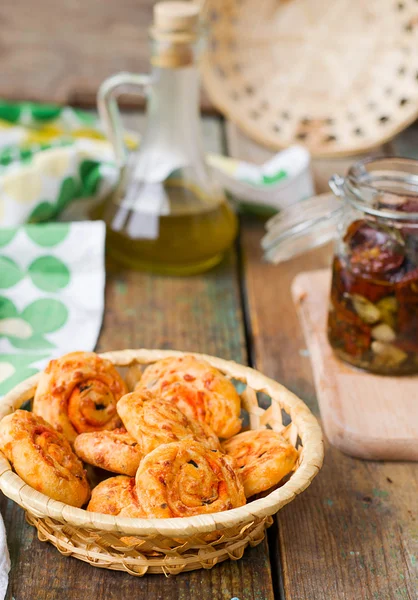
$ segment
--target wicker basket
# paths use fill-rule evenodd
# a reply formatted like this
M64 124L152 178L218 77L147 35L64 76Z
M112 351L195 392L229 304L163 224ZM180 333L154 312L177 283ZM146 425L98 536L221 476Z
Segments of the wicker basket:
M415 120L418 114L418 3L414 0L332 0L194 0L204 5L210 26L208 50L202 66L204 84L213 103L248 135L258 142L274 149L280 149L294 143L305 144L314 156L345 156L366 152L390 139Z
M124 571L137 576L152 573L176 574L201 568L209 568L226 559L239 559L248 545L255 546L263 540L266 528L272 524L274 514L308 486L320 469L323 458L323 446L321 430L315 418L304 403L284 387L254 370L226 360L204 355L195 355L205 359L234 381L246 385L242 398L243 409L248 412L249 424L252 429L267 427L280 431L286 422L291 422L287 430L291 440L301 451L297 467L286 483L269 494L244 506L224 512L184 518L162 519L141 519L123 518L89 512L69 506L51 499L31 488L14 472L5 457L0 453L0 490L24 508L29 523L37 528L39 540L51 542L63 554L75 557L98 567ZM181 352L143 349L111 352L101 355L120 367L134 367L138 364L146 365L169 356L182 356ZM37 374L19 385L0 401L0 418L12 412L33 397L38 379ZM271 405L265 410L258 403L256 392L261 392L271 398Z

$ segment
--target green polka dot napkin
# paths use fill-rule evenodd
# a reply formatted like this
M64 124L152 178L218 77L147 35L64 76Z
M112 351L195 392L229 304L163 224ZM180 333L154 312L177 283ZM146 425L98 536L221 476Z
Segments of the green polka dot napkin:
M19 382L43 368L50 359L75 350L93 350L96 343L102 320L104 304L104 285L105 281L104 258L105 223L85 221L72 223L29 224L18 228L0 228L0 397Z
M30 103L12 103L0 101L0 397L21 381L43 368L50 359L73 350L94 350L102 321L104 297L104 224L99 222L31 224L55 220L71 202L80 198L103 197L115 184L119 174L113 162L113 153L95 117L72 108ZM0 600L6 593L10 564L3 523L0 514ZM134 148L136 140L127 138L127 144Z
M93 115L68 107L30 103L11 103L0 100L0 226L15 226L25 222L41 222L53 220L74 200L87 197L103 197L117 183L118 171L113 161L113 150L105 138L99 122ZM128 148L136 148L138 140L128 133L125 137Z

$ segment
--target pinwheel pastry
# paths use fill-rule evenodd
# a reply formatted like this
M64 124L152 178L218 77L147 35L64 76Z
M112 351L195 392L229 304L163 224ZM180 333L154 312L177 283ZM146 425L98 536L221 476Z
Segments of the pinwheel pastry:
M138 500L135 488L135 478L121 475L104 480L93 489L91 499L87 507L87 511L135 518L145 518L145 514Z
M228 438L239 432L241 428L240 411L240 398L234 386L222 373L205 361L190 355L163 359L147 367L136 387L136 391L147 390L166 400L173 402L188 417L204 422L211 427L215 434L221 438Z
M243 481L245 492L247 498L277 485L294 467L299 454L294 446L279 433L269 429L261 429L242 432L223 443L223 450L235 460Z
M50 362L40 377L33 404L33 412L41 416L60 432L64 434L72 444L78 434L83 432L115 429L121 424L116 411L116 404L122 395L127 393L126 385L111 362L101 358L96 353L80 352L73 352Z
M16 472L27 484L51 498L79 508L87 502L90 496L90 489L82 463L73 451L67 439L53 428L42 418L24 410L18 410L0 420L0 448L13 467Z
M233 459L196 441L185 439L181 441L159 446L144 458L141 462L136 475L136 493L147 517L165 518L172 517L184 517L227 510L244 505L246 501L242 484L239 475L234 469L235 465Z
M148 454L159 445L179 441L184 438L190 438L200 442L216 450L220 450L220 444L217 437L206 423L187 418L174 404L168 401L155 398L148 392L133 392L122 397L117 406L117 410L127 430L138 442L144 455Z
M136 440L123 428L119 428L111 431L88 432L78 435L74 442L74 449L77 455L85 462L91 465L113 472L131 476L134 476L136 472L142 457L142 453Z

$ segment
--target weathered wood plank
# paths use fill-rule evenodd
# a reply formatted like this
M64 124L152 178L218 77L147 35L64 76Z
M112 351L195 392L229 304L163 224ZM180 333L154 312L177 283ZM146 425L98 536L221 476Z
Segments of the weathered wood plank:
M116 2L96 0L68 0L57 3L52 0L36 0L36 10L32 10L32 3L3 0L0 4L0 22L2 26L1 51L3 59L0 86L0 97L12 100L26 100L76 104L86 106L95 106L98 86L107 77L120 71L149 72L149 56L148 29L152 21L152 10L155 0L120 0ZM124 104L138 106L142 101L137 97L124 97ZM204 107L211 109L210 101L203 95L202 102Z
M28 99L62 103L69 102L89 101L94 98L98 86L103 79L116 72L123 70L146 71L148 67L148 50L147 29L152 17L153 0L121 0L116 3L97 0L64 2L58 4L50 0L41 0L34 11L28 3L5 0L1 3L0 20L3 25L2 50L7 59L4 64L5 77L0 85L0 96L12 99Z
M327 444L324 467L309 489L278 513L278 525L282 583L286 600L364 600L416 600L418 587L418 535L417 520L418 464L367 462L347 457ZM260 370L277 379L305 400L314 412L318 412L309 359L302 333L290 295L290 285L295 275L301 271L320 268L331 264L332 245L311 252L279 266L263 263L260 244L263 228L260 223L246 224L242 238L248 311L247 317L253 340L253 359ZM246 160L265 160L269 156L248 140L244 144L242 134L233 138L234 154ZM389 151L410 155L415 146L413 134L408 132L395 140ZM326 171L334 170L335 162L329 161Z
M310 488L293 502L278 513L280 551L286 600L327 600L332 599L363 600L415 600L418 581L416 558L418 550L417 520L418 465L366 462L350 458L328 445L323 469ZM301 397L316 411L316 402L309 360L290 294L290 282L299 271L325 266L330 260L330 249L321 249L278 267L262 263L259 243L262 231L259 225L243 229L243 240L250 321L253 329L254 355L257 368L280 381Z
M205 352L246 363L246 351L235 253L231 252L224 262L211 272L190 278L169 278L119 270L116 266L109 265L107 276L105 317L98 350L120 349L130 347L167 348ZM236 596L241 600L273 600L273 594L267 542L248 550L239 562L228 561L209 571L203 570L168 578L152 575L139 579L123 573L94 568L75 559L61 556L51 545L39 542L34 529L25 523L23 512L18 506L1 497L0 510L5 518L13 566L7 600L55 600L60 597L69 600L92 599L115 600L122 597L131 597L137 600L217 600L228 600ZM220 150L220 129L212 120L212 126L205 124L207 147L213 151Z

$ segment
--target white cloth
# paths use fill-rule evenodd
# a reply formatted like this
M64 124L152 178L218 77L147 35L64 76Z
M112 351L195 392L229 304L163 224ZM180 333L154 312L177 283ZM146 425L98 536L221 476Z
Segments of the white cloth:
M105 279L104 256L105 226L103 222L87 222L53 223L45 225L31 225L14 229L0 229L0 397L21 381L46 366L50 359L75 350L90 351L94 349L100 330L104 308L104 291ZM0 514L0 600L3 600L7 589L10 564L4 525Z
M21 381L44 367L50 359L75 350L90 351L94 349L99 333L103 317L105 276L104 257L105 226L103 222L86 222L54 223L43 225L30 225L12 230L0 229L0 270L3 274L0 278L0 397Z
M8 574L10 570L10 559L6 541L6 534L4 524L0 514L0 600L4 600L6 594L8 583Z

